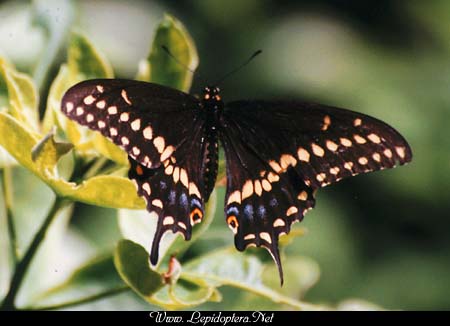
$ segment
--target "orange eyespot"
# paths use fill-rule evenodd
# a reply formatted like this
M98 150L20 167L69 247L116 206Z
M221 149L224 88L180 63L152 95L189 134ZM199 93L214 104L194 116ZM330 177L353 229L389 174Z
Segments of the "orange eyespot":
M231 215L227 218L227 223L232 231L236 234L237 233L237 229L239 225L238 221L236 217L237 216Z
M139 165L137 165L135 170L137 174L141 176L141 174L142 176L144 172L141 166Z
M216 95L215 98L218 102L219 101L221 100L221 97L218 95Z
M204 99L207 100L211 97L210 96L209 94L205 94Z
M195 208L195 209L191 211L190 216L191 224L193 225L201 222L203 215L202 211L198 208Z

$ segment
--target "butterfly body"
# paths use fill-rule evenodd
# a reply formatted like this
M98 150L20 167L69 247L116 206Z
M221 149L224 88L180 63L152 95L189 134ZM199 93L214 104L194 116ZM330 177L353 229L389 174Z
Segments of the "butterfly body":
M158 219L158 226L154 237L150 259L153 264L157 264L160 241L165 232L181 233L187 241L191 238L193 225L201 222L204 212L204 205L213 190L217 178L219 141L225 152L227 182L224 213L226 222L234 234L235 246L240 252L250 246L265 247L277 263L282 280L282 273L278 242L280 236L289 233L292 224L303 219L306 212L314 207L316 189L357 174L389 168L409 162L412 158L411 150L405 139L388 124L369 116L344 109L296 101L239 101L223 103L218 87L206 87L200 98L164 86L143 82L119 79L97 79L79 83L67 91L62 100L62 111L71 119L100 132L128 153L130 163L129 178L136 183L138 194L145 199L148 211Z
M217 176L218 170L219 142L218 133L220 126L220 117L224 108L224 104L220 96L220 89L212 86L204 87L201 105L204 111L205 127L204 137L205 144L204 159L205 173L204 177L205 187L205 199L208 200L211 193L214 188Z

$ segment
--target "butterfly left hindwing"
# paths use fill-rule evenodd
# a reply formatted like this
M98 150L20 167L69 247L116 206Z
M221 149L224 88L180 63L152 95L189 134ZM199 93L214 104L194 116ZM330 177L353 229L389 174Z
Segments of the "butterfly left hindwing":
M148 211L158 216L158 224L154 239L150 258L152 263L156 264L158 260L159 242L166 231L180 232L186 240L190 239L193 225L201 221L204 213L204 178L203 161L205 148L204 139L204 121L199 113L200 107L199 101L194 97L176 90L154 84L130 80L112 79L100 79L81 82L68 90L62 99L62 110L70 119L99 132L121 147L128 153L130 165L129 177L136 183L138 194L146 200Z

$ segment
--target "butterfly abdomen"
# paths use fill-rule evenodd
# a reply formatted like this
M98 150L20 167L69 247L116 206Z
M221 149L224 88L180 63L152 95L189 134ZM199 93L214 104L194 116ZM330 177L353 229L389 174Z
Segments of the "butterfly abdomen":
M205 191L205 199L208 200L210 195L214 188L218 171L218 157L219 153L218 142L218 122L224 106L219 94L220 90L215 87L206 87L204 91L202 104L204 109L205 118L205 122L206 133L205 131L203 164Z
M205 200L207 201L210 195L214 188L217 176L218 170L218 138L216 130L210 130L205 140L205 146L204 157L203 161L204 167L203 172L204 170L205 194Z

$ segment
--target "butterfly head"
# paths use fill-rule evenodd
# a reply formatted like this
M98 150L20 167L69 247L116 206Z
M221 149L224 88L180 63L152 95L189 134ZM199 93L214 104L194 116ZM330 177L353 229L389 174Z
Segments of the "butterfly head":
M215 86L206 86L203 90L203 97L204 101L209 102L220 102L221 100L220 92L220 88Z

